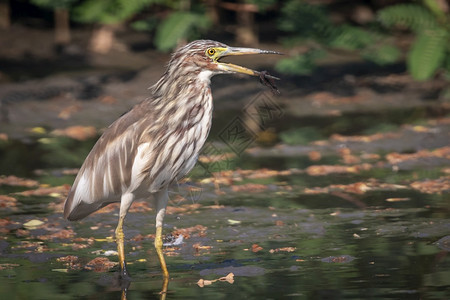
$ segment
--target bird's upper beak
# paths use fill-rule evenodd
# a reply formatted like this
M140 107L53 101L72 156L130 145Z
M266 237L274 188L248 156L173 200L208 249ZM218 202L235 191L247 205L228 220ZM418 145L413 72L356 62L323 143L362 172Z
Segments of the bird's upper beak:
M274 51L257 49L251 48L246 48L228 47L219 53L216 59L219 69L225 71L225 72L238 73L246 74L254 76L259 76L260 72L244 67L237 65L229 63L221 62L219 60L224 57L231 56L243 55L258 54L274 54L281 55L282 53ZM270 75L265 75L268 77L276 80L280 79Z

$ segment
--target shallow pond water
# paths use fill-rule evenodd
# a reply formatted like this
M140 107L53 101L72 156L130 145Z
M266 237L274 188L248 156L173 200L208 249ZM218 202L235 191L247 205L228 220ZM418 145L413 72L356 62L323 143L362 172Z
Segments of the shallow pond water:
M370 139L359 144L343 142L302 146L280 147L273 151L264 148L233 157L220 165L223 172L213 175L205 162L196 166L188 182L173 187L164 229L167 237L184 235L181 245L164 247L170 276L167 299L362 299L450 299L450 220L448 143L441 139L447 135L441 131L441 136L427 136L426 141L434 145L433 149L422 152L407 145L403 153L389 156L389 150L380 143L373 147ZM80 165L95 140L81 142L66 138L47 136L32 136L25 141L10 141L2 143L0 163L2 174L11 174L36 180L32 182L18 178L0 177L0 216L1 228L0 251L0 296L5 299L120 299L123 295L118 276L113 236L117 220L117 207L110 207L81 221L72 223L61 218L62 203L76 171L71 169ZM127 291L127 299L157 299L163 282L153 246L154 232L154 213L145 202L138 202L128 215L125 224L126 254L132 279ZM414 134L438 132L425 121ZM232 280L223 278L231 273L235 276ZM400 137L406 134L404 129L398 129Z

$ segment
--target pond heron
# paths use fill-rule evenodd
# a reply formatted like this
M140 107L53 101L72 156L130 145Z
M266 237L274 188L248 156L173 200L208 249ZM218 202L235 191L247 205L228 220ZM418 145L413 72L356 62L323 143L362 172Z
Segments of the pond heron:
M71 221L79 220L107 205L116 202L120 202L119 219L115 233L122 279L128 277L125 259L123 224L128 210L135 199L152 198L156 209L156 235L154 243L162 271L164 280L168 281L169 276L162 250L162 228L168 197L168 186L173 182L182 178L192 169L210 131L213 105L210 87L210 80L213 75L228 73L241 73L260 77L260 72L233 64L219 61L224 57L236 55L259 54L281 54L277 52L250 48L235 48L215 41L199 40L190 43L174 52L165 72L158 82L150 88L151 95L109 126L96 143L82 165L66 200L64 208L64 217ZM161 291L166 293L167 285ZM274 79L278 79L269 75L264 75Z

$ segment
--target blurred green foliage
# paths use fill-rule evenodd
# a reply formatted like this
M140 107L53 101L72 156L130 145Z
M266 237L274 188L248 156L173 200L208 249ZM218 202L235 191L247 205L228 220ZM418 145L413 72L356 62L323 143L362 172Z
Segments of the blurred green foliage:
M31 4L32 3L38 6L49 9L67 9L69 8L77 2L77 0L31 0Z
M151 4L161 3L164 0L104 0L100 1L96 0L87 0L82 2L73 10L73 16L74 20L85 23L115 24L124 21L138 13Z
M175 11L158 25L154 42L158 49L162 51L169 51L176 47L180 39L195 39L201 36L199 34L209 28L210 22L209 18L204 14L196 12Z
M278 20L277 29L283 32L285 36L282 40L286 47L292 48L292 55L280 61L276 69L284 73L302 75L312 73L320 61L325 60L328 54L338 51L349 53L355 57L381 65L391 64L399 60L402 53L395 43L395 35L410 30L416 38L408 51L406 59L408 70L416 80L425 80L431 78L440 70L450 71L450 16L437 0L423 0L412 3L408 3L388 5L377 13L377 19L364 25L355 25L348 21L337 22L332 18L329 10L330 4L318 4L314 1L300 0L246 0L245 3L256 5L260 15L270 11L274 12ZM136 30L152 32L154 45L161 51L171 51L181 42L201 38L204 33L213 31L210 9L222 10L220 1L211 2L196 0L173 1L169 0L30 0L33 4L46 8L56 9L60 8L71 9L71 16L74 21L85 23L110 24L127 23Z
M389 28L405 28L411 30L415 35L415 39L408 53L407 62L409 72L416 80L425 80L430 79L440 68L450 72L450 16L437 6L436 0L426 0L419 4L400 4L387 7L382 10L378 13L378 17L381 23Z
M277 66L278 71L293 74L306 74L312 72L317 64L317 61L331 51L336 50L350 51L355 54L365 59L382 65L392 63L398 60L401 52L396 48L391 46L387 43L387 37L373 25L372 28L365 28L347 24L336 24L332 20L325 6L321 5L313 5L302 1L290 0L284 4L281 10L281 15L279 23L279 29L289 34L284 41L285 44L291 46L302 45L304 50L292 57L282 60Z

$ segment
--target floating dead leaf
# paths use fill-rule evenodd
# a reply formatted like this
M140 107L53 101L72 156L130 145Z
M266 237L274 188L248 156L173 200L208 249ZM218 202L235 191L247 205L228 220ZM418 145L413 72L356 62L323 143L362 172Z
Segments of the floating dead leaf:
M280 220L276 220L275 223L276 226L283 226L286 224L284 222Z
M231 159L235 157L236 156L235 154L230 152L231 153L225 153L217 155L200 155L198 159L199 162L204 163L213 163Z
M347 154L342 156L342 162L345 164L353 165L354 164L359 164L361 161L361 159L357 156L351 154Z
M296 169L282 170L273 170L265 168L260 169L252 170L245 170L239 169L233 170L229 170L218 172L214 172L213 177L202 179L201 183L205 184L212 183L224 185L232 185L233 183L243 181L244 178L254 179L267 178L278 176L288 176L294 174L299 174L304 172Z
M214 282L210 280L199 279L197 283L198 286L202 288L205 286L210 285Z
M183 235L185 239L189 239L192 234L196 233L200 236L205 236L206 234L207 227L206 227L202 225L196 225L196 226L185 228L179 228L181 229L176 228L171 234L174 236L178 237L179 235Z
M229 274L223 277L221 277L217 279L211 280L199 279L197 283L198 286L202 288L215 282L220 281L225 281L231 284L235 283L234 282L234 275L233 273L229 273Z
M112 203L100 209L93 213L93 215L98 214L112 213L118 211L120 206L120 203Z
M67 195L70 189L70 185L66 184L62 185L63 186L49 187L44 186L37 188L39 189L29 190L25 191L16 193L14 194L25 196L45 196L60 197L65 198Z
M242 222L238 220L229 219L227 220L228 224L233 225L237 225L242 223Z
M166 210L166 214L179 214L193 212L198 210L201 206L202 205L198 203L195 203L191 204L187 204L179 206L168 206Z
M62 229L62 230L49 234L45 235L41 235L37 237L38 239L42 240L46 240L65 239L70 239L74 237L75 236L75 232L73 230L69 229Z
M58 118L65 120L68 120L71 116L74 113L78 112L81 108L82 107L78 104L74 104L76 105L71 105L61 110L58 115Z
M5 263L1 264L0 265L0 270L11 269L15 268L16 267L20 266L19 264Z
M259 192L264 191L268 189L268 187L267 185L252 183L246 183L248 184L239 185L235 185L231 186L232 191L235 192Z
M117 265L119 263L110 261L108 258L104 257L97 257L92 260L86 264L84 268L88 270L91 270L95 272L106 272Z
M108 105L115 104L119 101L117 99L112 96L108 95L106 95L104 96L99 99L101 103L106 104L110 104Z
M30 133L42 135L47 133L47 130L45 128L41 127L32 127L34 128L29 128L28 130Z
M213 247L211 246L207 246L203 245L200 243L196 243L191 246L196 250L194 251L199 252L203 250L209 250Z
M36 219L33 219L23 224L23 225L27 230L31 230L36 229L42 225L44 224L44 222L40 220Z
M411 160L415 160L432 157L439 158L445 158L450 159L450 146L446 146L448 147L442 147L431 151L426 149L413 153L395 153L397 152L390 153L386 155L386 159L389 163L394 164L398 164L405 161Z
M367 182L358 182L346 185L337 184L335 185L330 185L326 187L321 187L305 188L304 191L305 194L314 194L333 193L341 191L349 193L359 194L363 194L368 191L383 190L396 190L409 188L407 186L385 183L381 183L374 179L371 179Z
M70 256L60 257L56 259L58 260L56 261L61 262L70 269L75 270L81 269L81 262L80 264L79 259L77 256L69 255Z
M0 140L4 141L8 141L8 135L5 133L0 133Z
M25 237L30 235L30 234L29 230L21 229L20 228L16 230L15 233L17 237Z
M251 248L251 251L255 253L259 252L260 251L264 249L260 246L256 244L253 244Z
M362 136L345 136L338 134L333 134L330 138L330 140L341 142L360 142L367 143L382 139L392 139L400 137L400 133L395 133L389 132L387 133L377 133L372 135Z
M56 272L64 273L68 273L69 270L67 269L51 269L51 271Z
M152 209L148 201L134 201L132 204L132 205L129 210L129 211L133 213L138 212L147 212L152 211Z
M21 178L17 177L13 175L9 175L11 176L0 176L0 185L20 186L29 187L33 187L38 185L39 184L37 181L29 179Z
M308 151L308 156L311 161L319 161L321 158L322 157L320 152L318 151L310 151L309 153Z
M297 249L294 247L280 247L282 248L270 249L269 252L273 254L273 253L282 252L293 252Z
M82 141L95 137L97 134L97 130L92 126L82 126L76 125L78 126L72 126L65 129L58 129L53 131L52 134L58 136L64 136L81 141Z
M402 202L411 200L410 198L406 197L401 197L395 198L396 197L392 198L387 198L386 201L389 202Z
M369 164L365 163L363 164L350 166L334 165L315 165L311 166L306 169L307 174L311 176L320 176L327 175L335 173L359 173L360 171L364 171L369 170L373 167Z
M13 197L6 195L0 195L0 208L5 208L16 209L17 201L17 199Z
M445 176L437 179L421 181L416 181L410 184L411 187L423 193L432 194L436 193L439 194L445 193L450 191L450 176Z
M363 153L362 155L361 153L361 158L365 160L379 160L381 158L379 154L371 153Z

